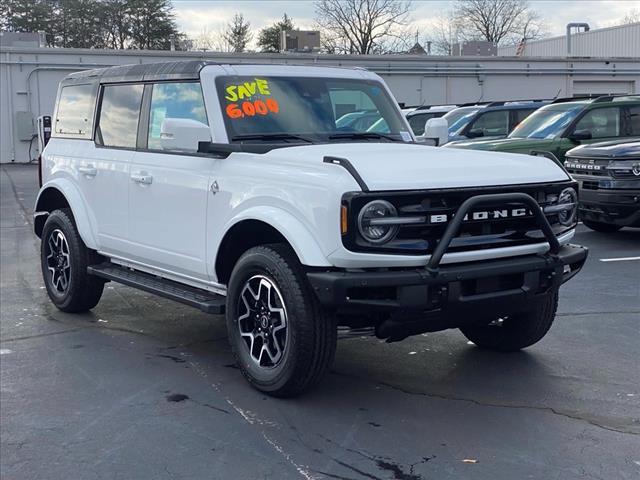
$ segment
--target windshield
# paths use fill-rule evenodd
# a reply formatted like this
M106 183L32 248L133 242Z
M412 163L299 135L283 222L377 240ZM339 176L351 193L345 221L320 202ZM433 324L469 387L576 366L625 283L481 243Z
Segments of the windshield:
M458 131L462 130L467 124L475 114L478 111L483 107L465 107L463 108L455 109L443 116L448 121L448 129L449 135L456 135Z
M329 141L391 141L411 141L412 139L395 103L380 83L366 80L294 77L268 77L224 76L215 80L229 141L257 142L290 141L324 142ZM379 120L383 121L373 133L370 127Z
M507 138L526 138L551 139L556 137L561 134L564 130L585 106L584 104L562 104L549 107L544 107L534 112L523 120L511 133Z

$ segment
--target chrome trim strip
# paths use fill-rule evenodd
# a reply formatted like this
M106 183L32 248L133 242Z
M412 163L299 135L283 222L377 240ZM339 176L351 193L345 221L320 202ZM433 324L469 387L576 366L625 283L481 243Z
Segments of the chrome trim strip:
M391 217L373 218L368 221L369 225L404 225L426 223L426 219L425 215L420 217Z

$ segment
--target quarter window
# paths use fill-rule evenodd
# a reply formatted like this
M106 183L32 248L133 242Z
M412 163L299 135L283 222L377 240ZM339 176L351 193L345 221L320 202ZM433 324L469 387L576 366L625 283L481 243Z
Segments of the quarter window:
M152 92L149 123L148 144L148 149L157 149L174 150L173 144L163 143L162 139L163 123L169 119L184 119L198 122L204 126L208 126L202 91L200 84L194 82L190 83L168 83L154 84ZM198 144L193 144L193 151L197 151Z
M629 113L630 135L635 136L640 136L640 105L638 106L633 106L629 108Z
M583 118L578 121L575 127L574 131L586 131L590 132L593 139L602 138L616 137L620 136L620 109L617 107L611 107L607 108L600 108L591 110L585 114Z
M143 90L143 84L125 84L123 85L106 85L103 90L100 114L96 131L96 143L106 146L115 147L135 148L136 144L138 124Z
M64 86L61 90L56 116L54 130L55 134L80 138L90 138L93 120L93 115L95 100L95 85L85 84L83 85Z

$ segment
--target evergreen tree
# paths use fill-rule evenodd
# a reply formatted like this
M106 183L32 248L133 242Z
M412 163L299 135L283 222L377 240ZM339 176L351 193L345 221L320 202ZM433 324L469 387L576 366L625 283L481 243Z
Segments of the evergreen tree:
M260 31L258 39L258 45L261 49L262 52L280 52L281 34L282 31L293 30L295 27L292 19L285 13L282 20L269 27L265 27Z
M227 26L223 34L224 41L229 45L231 52L241 53L245 51L247 45L251 40L253 36L250 30L250 23L245 21L242 14L236 13L231 21Z

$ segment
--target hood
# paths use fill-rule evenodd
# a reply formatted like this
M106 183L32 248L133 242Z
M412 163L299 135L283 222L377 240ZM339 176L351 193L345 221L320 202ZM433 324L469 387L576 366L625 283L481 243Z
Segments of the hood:
M504 151L509 151L519 149L534 148L541 145L548 145L551 139L521 138L500 138L496 139L487 139L460 141L454 142L450 144L446 144L445 147L454 148L461 148L481 150Z
M631 160L640 158L640 138L627 139L612 141L581 145L567 152L567 157L576 158L605 158L623 160L627 159Z
M368 143L364 142L314 145L275 149L265 155L296 163L305 162L322 163L325 156L340 157L348 160L355 168L370 190L377 191L478 187L565 181L570 177L554 162L546 158L515 154L456 150L415 144L389 143ZM340 168L328 164L326 168Z

